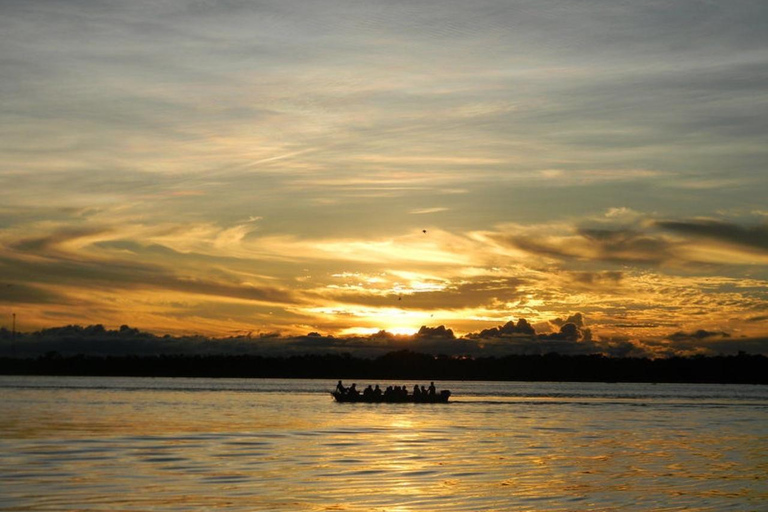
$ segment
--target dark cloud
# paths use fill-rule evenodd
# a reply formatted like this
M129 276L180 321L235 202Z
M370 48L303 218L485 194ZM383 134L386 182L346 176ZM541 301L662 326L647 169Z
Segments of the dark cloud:
M521 318L515 323L514 321L510 321L505 324L504 325L483 330L478 333L471 333L467 335L467 337L481 339L495 338L512 337L516 336L521 337L530 337L535 336L536 332L535 330L527 320Z
M578 341L582 336L581 332L578 327L574 324L570 323L565 323L560 329L559 333L553 334L547 336L552 339L557 339L561 338L567 340L574 341Z
M538 337L548 340L565 340L575 342L583 341L584 342L589 342L592 338L591 330L583 328L573 323L568 322L563 324L560 328L559 332L555 333L543 334ZM578 320L583 325L580 315L579 315Z
M496 235L496 240L503 244L537 255L563 260L638 265L660 266L669 263L699 265L703 264L695 259L684 260L685 248L703 240L709 240L763 252L768 251L768 223L751 226L716 220L668 220L651 222L644 226L620 227L610 229L579 227L559 236L548 236L544 234L539 238L526 234L504 233ZM598 272L571 272L570 276L575 285L609 287L619 283L624 275L618 271ZM683 239L671 237L669 233L682 235ZM723 264L731 263L724 259Z
M530 324L509 322L483 337L477 335L457 339L446 326L428 327L424 325L416 335L397 335L383 331L367 336L334 337L312 332L303 336L285 336L272 332L240 335L223 338L210 338L202 336L158 336L125 326L112 330L96 325L81 327L75 325L46 329L33 333L18 333L15 347L8 329L0 329L0 356L16 352L21 356L35 356L55 351L65 355L83 354L92 355L127 354L253 354L272 355L346 353L364 357L373 357L404 349L433 354L481 356L499 356L517 354L539 354L558 353L564 355L601 354L614 357L667 357L674 356L736 354L741 351L753 354L768 354L768 337L732 338L723 332L699 330L688 333L675 333L662 340L633 340L627 337L618 337L595 340L584 330L571 323L564 324L558 333L532 334L517 331L519 324L525 332Z
M466 338L484 340L504 338L516 338L518 342L524 343L526 339L532 341L542 342L563 341L591 341L591 331L584 329L584 321L582 313L576 313L565 321L557 319L553 323L560 326L559 332L543 334L537 334L533 326L526 320L521 318L516 322L510 321L502 326L495 327L483 330L478 333L469 333Z
M65 296L53 291L39 287L18 283L0 282L0 303L4 303L17 306L23 304L60 304L70 302ZM0 263L0 272L4 269Z
M418 339L423 338L455 339L455 335L451 329L447 329L445 326L441 325L440 326L434 327L422 326L419 331L413 336Z
M754 226L746 226L715 220L694 220L692 221L660 221L655 224L664 229L687 235L720 241L739 245L768 252L768 223Z
M741 352L768 355L768 337L741 337L735 338L724 332L716 331L697 330L692 332L678 332L661 339L638 340L634 343L652 357L690 356L697 355L735 355Z
M740 352L744 352L750 354L761 354L768 355L768 337L721 338L716 337L704 341L702 345L706 350L708 355L715 355L719 354L734 355Z
M702 340L712 338L729 338L731 334L720 331L709 331L701 329L693 332L681 332L683 331L676 332L666 337L671 340L676 341Z
M583 354L600 353L608 355L624 355L628 353L626 345L606 342L594 343L591 330L584 327L585 323L583 314L577 313L564 320L556 319L553 323L560 326L559 332L537 334L533 326L524 319L520 319L516 322L510 321L503 325L467 335L468 339L476 340L484 351L495 354L515 353L526 354L543 354L554 352L565 354Z
M572 324L566 324L558 333L542 334L534 336L520 335L495 336L484 338L463 338L398 336L387 333L380 333L366 337L342 338L314 338L310 344L296 342L296 338L282 338L273 348L277 353L288 348L294 353L297 346L310 347L317 351L342 352L346 351L368 355L380 355L389 351L407 349L435 354L458 355L468 355L476 357L519 354L540 355L551 353L566 355L578 355L601 354L612 357L664 357L697 355L735 355L741 351L751 354L768 354L768 338L763 337L745 338L733 338L716 335L700 339L692 338L676 341L643 341L620 337L593 340L590 335Z
M598 287L615 287L621 283L625 273L620 271L611 271L591 272L583 271L581 272L570 272L567 274L573 283L584 285L591 288Z
M672 243L664 238L630 229L601 230L595 229L577 229L572 236L557 238L547 238L537 239L528 235L505 234L496 238L505 244L538 255L569 260L589 260L615 263L659 265L674 257L671 253ZM584 279L589 279L591 275L585 274Z
M564 320L559 318L549 321L556 325L561 327L569 323L573 324L580 328L584 327L585 325L584 321L584 317L582 313L578 312L568 317Z
M666 324L657 323L614 323L616 324L611 324L613 327L634 329L635 328L656 328L661 326Z
M669 241L630 229L618 229L614 230L596 229L579 229L577 233L590 242L591 246L598 250L598 258L605 261L615 261L659 264L667 258L670 245Z
M530 236L510 234L505 234L494 238L506 245L539 255L552 257L560 259L572 258L578 256L566 245L554 242L542 241Z

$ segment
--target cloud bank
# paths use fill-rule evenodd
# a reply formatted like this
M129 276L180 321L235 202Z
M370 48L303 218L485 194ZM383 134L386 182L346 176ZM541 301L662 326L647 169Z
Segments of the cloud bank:
M223 354L236 355L241 354L279 356L313 354L349 354L360 357L377 357L393 351L407 350L437 355L483 357L514 355L541 355L545 354L578 355L598 354L611 357L661 357L707 355L731 355L742 353L768 355L768 338L733 338L729 333L700 330L690 333L676 332L655 340L625 340L593 338L591 331L584 327L584 316L579 312L566 320L553 319L552 323L561 327L556 332L538 333L529 322L521 318L490 329L457 338L451 329L441 325L433 327L423 326L414 335L398 335L382 330L370 335L337 337L314 332L301 336L282 336L277 333L248 333L222 338L198 336L158 336L124 325L112 331L100 324L83 327L75 325L46 329L32 333L13 333L0 328L0 356L33 357L54 353L66 356L77 355L140 355L183 354L190 355Z

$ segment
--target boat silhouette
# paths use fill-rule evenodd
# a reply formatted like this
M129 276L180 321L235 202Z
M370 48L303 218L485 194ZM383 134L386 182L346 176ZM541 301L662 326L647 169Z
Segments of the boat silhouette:
M337 402L350 403L447 403L452 393L448 390L443 390L438 393L417 395L411 394L403 395L395 394L389 395L383 394L378 396L370 395L343 393L336 391L330 393Z

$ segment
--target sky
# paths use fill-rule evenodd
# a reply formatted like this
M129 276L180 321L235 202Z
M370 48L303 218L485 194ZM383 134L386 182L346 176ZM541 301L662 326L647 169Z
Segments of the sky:
M20 331L71 324L131 325L148 332L221 336L319 333L336 337L414 333L422 326L447 326L460 338L524 318L540 333L557 332L568 318L577 318L592 343L622 343L671 348L712 341L768 351L768 3L762 0L661 2L610 0L366 1L16 1L0 0L0 325L9 327L13 313Z

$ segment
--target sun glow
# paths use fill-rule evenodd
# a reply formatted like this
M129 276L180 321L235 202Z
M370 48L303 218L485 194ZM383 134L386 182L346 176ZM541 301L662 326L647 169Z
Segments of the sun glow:
M375 327L354 327L346 329L340 332L343 335L373 335L383 330L391 334L398 335L412 335L418 332L419 327L405 326L392 326L388 327L383 327L379 328Z

